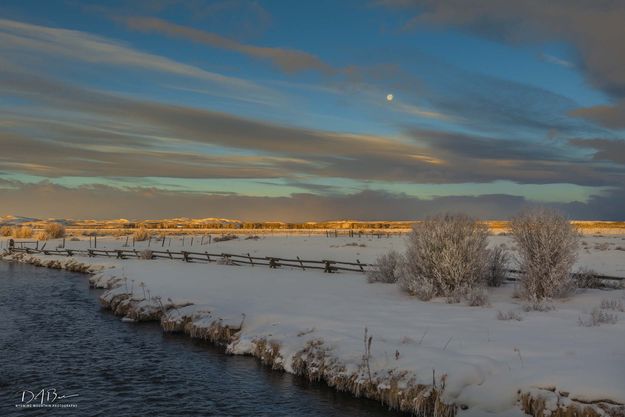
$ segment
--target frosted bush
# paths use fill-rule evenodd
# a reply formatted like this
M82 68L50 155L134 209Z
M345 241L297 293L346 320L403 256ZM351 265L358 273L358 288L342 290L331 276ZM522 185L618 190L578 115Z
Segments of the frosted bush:
M489 298L488 291L483 287L474 287L467 291L465 297L469 306L485 306L489 305Z
M609 313L599 308L594 308L587 318L578 317L578 325L585 327L590 327L599 326L602 324L616 324L618 320L618 315Z
M603 288L602 280L597 277L598 274L593 270L588 268L581 268L576 274L576 282L578 288Z
M511 311L506 312L498 311L497 316L497 320L508 321L513 320L518 321L522 321L523 317L519 312Z
M602 299L601 303L601 307L602 309L618 311L623 312L625 312L625 307L623 301L623 300L618 299L615 298L611 299Z
M47 236L48 239L56 239L61 238L65 236L65 228L62 224L56 223L50 223L45 226L44 231Z
M138 229L133 233L133 237L135 241L144 241L149 239L150 238L150 234L148 230L142 227Z
M487 241L488 231L486 226L464 215L440 215L428 219L415 225L408 239L405 260L402 266L399 282L404 290L424 300L437 296L459 298L459 294L465 294L467 290L482 284L488 268L488 256Z
M138 258L144 260L149 260L153 259L154 255L152 250L147 249L140 252Z
M498 246L489 251L489 261L488 270L486 274L486 284L490 287L498 287L502 285L506 277L506 269L509 258L508 252L502 247Z
M378 257L376 262L377 268L368 272L367 274L368 282L395 283L398 281L402 260L402 255L393 250L388 253Z
M521 296L533 304L555 297L563 297L576 287L572 277L571 270L576 259L580 236L578 232L564 216L556 211L543 208L537 208L524 212L511 220L511 231L518 248L520 269L522 270L521 283Z

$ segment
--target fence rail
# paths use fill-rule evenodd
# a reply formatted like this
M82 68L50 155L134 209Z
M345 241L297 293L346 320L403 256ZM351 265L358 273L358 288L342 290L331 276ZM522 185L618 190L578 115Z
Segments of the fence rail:
M24 247L9 248L9 252L65 256L71 257L76 255L92 257L102 256L110 258L121 259L133 258L140 259L163 259L180 260L186 262L217 262L225 264L238 265L263 266L275 269L281 267L288 267L306 270L320 270L326 273L333 273L341 271L359 272L364 273L378 267L376 264L361 263L358 259L354 262L350 262L330 260L313 260L297 258L264 257L252 256L248 254L212 253L206 252L158 250L100 249L44 249ZM625 277L612 276L593 274L592 278L600 280L621 282L625 281ZM507 280L516 281L523 271L515 269L506 269ZM586 274L572 273L574 278L586 277Z

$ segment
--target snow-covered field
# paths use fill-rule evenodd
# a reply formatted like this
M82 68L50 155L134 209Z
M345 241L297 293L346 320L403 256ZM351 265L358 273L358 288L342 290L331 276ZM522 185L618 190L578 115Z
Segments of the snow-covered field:
M383 235L379 238L368 236L350 238L343 236L329 238L324 235L291 234L277 233L273 235L258 235L260 239L245 239L255 235L240 234L238 239L221 242L213 241L221 234L213 234L210 245L208 235L167 236L164 243L156 236L150 241L138 241L133 244L132 238L105 236L97 236L97 249L119 249L124 248L140 250L146 249L178 251L182 250L215 253L250 254L254 256L292 257L299 256L303 259L329 259L349 262L359 260L364 263L374 263L378 256L392 249L404 251L406 235ZM625 235L584 235L576 267L590 268L603 275L618 276L625 276ZM65 239L65 248L86 249L94 246L94 241L87 236L74 237L79 240L73 241L69 238ZM490 238L491 246L503 244L513 250L514 245L510 236L497 235ZM39 242L39 249L45 243L47 249L53 249L61 246L63 239L56 239L45 242ZM8 247L8 238L0 238L0 249ZM15 239L18 241L33 241L33 239Z
M574 400L584 403L601 400L625 404L625 291L586 289L567 299L555 301L550 311L525 311L521 301L513 297L513 283L490 291L490 306L470 307L463 304L448 304L443 300L423 302L402 292L393 284L369 284L362 273L325 274L312 271L193 263L165 260L123 260L77 257L78 262L101 265L103 269L91 280L97 285L115 287L105 296L105 301L120 300L131 293L133 298L122 299L128 315L136 318L164 307L169 308L164 321L194 324L197 329L215 324L242 330L229 342L228 351L237 354L258 354L259 345L272 346L272 366L291 372L301 372L301 360L307 361L308 373L325 373L320 378L340 387L333 378L353 375L359 385L375 384L377 391L407 390L414 386L434 385L445 403L455 404L460 415L520 415L520 393L547 398L547 408L556 409ZM405 237L361 238L280 235L251 240L240 239L200 246L198 236L190 247L190 236L185 237L184 250L315 259L370 262L389 249L403 250ZM591 268L600 274L625 276L625 236L585 236L577 266ZM617 323L586 327L579 322L589 322L591 312L603 303L614 308L603 310L617 318ZM120 248L127 238L98 237L98 248ZM66 241L66 248L89 248L89 238L81 237L80 241ZM183 250L181 236L165 241L165 249ZM490 244L514 247L508 236L493 236ZM499 320L499 313L514 313L519 320ZM371 338L370 355L366 353L365 329ZM68 258L39 255L43 261L55 259L65 262ZM136 242L136 250L147 248L148 242ZM58 240L47 242L47 249L59 246ZM151 241L150 248L159 249L163 242Z

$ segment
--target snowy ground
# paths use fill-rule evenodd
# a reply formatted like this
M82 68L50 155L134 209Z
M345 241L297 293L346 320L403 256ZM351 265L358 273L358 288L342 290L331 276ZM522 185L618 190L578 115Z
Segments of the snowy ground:
M302 350L308 341L321 340L348 373L362 371L365 326L372 337L370 367L373 375L387 375L389 370L409 372L418 383L431 384L434 377L439 386L445 378L444 400L469 407L465 414L482 415L487 413L518 415L518 393L543 388L569 393L569 398L584 400L609 400L625 404L625 313L619 309L607 311L618 318L617 323L591 327L579 326L579 319L588 320L593 309L599 308L603 300L612 300L621 310L625 300L625 290L581 290L569 299L555 301L555 310L525 312L520 300L513 298L513 284L490 290L490 306L473 308L462 304L448 304L443 300L423 302L407 295L391 284L368 284L364 275L357 273L323 274L319 272L210 264L194 264L165 260L124 260L81 258L77 260L105 266L100 284L122 276L128 279L112 293L132 292L139 303L150 304L157 297L179 304L190 303L194 305L170 311L170 315L190 315L197 311L196 319L202 321L202 315L223 319L224 323L243 323L240 337L228 348L232 353L251 354L256 340L263 339L279 344L284 369L291 372L293 355ZM236 240L199 246L195 237L193 248L186 236L184 250L254 254L258 256L297 256L313 259L374 262L376 256L392 248L403 250L404 237L378 238L346 238L268 236L257 240ZM625 238L621 236L586 236L578 264L608 275L625 276ZM98 248L120 248L126 238L98 238ZM499 311L517 313L522 320L498 320ZM88 237L80 241L66 242L66 247L81 248L90 246ZM513 245L508 236L491 237L491 244ZM174 238L166 249L182 249L181 238ZM147 247L147 242L136 242L136 250ZM162 243L151 241L150 248L158 249ZM60 243L48 241L49 249Z
M128 240L128 248L178 251L182 250L215 253L250 254L254 256L294 257L299 256L303 259L328 259L352 262L358 260L364 263L375 263L376 257L392 249L404 251L406 235L385 235L380 238L368 236L350 238L343 236L336 238L323 235L310 235L305 234L291 235L277 233L273 235L259 235L259 239L245 239L251 235L242 234L235 240L208 243L208 235L167 236L164 243L156 237L149 241L135 242L133 247L132 236ZM615 276L625 276L625 235L609 235L587 235L583 237L577 268L583 267L592 269L601 274ZM97 249L121 249L126 243L126 237L99 236L97 240ZM67 237L65 241L65 248L82 249L93 247L93 240L81 235L76 242ZM511 249L515 248L510 236L497 235L490 238L491 245L504 245ZM39 242L39 248L45 243L47 249L53 249L62 245L63 239L56 239L46 242ZM8 238L0 238L0 249L8 247ZM33 239L16 239L16 241L33 241ZM222 235L212 234L213 239Z

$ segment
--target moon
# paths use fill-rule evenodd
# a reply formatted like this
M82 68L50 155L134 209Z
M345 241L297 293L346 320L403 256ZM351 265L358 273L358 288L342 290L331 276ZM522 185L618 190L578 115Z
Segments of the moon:
M393 101L394 97L393 94L388 94L386 97L387 101L389 102Z

